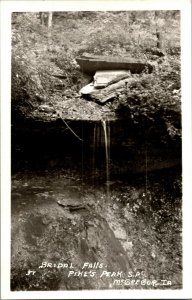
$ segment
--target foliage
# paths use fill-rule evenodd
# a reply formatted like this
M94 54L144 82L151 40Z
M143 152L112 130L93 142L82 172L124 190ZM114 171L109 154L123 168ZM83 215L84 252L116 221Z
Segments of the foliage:
M135 124L139 124L141 128L145 123L145 130L155 130L159 124L162 126L162 132L164 128L168 133L171 138L181 137L181 122L180 99L181 98L180 91L180 79L179 72L177 69L178 66L171 65L170 63L166 64L166 68L161 67L155 77L154 74L143 74L135 79L128 87L127 85L126 93L119 98L120 104L117 109L119 115L124 118L132 119Z
M96 12L53 12L53 24L50 29L41 24L38 13L13 13L12 18L12 100L15 108L19 107L20 111L26 114L30 110L38 109L39 104L65 105L65 100L73 95L80 98L78 92L81 87L89 82L90 78L86 78L80 71L74 57L84 53L125 56L129 56L150 62L154 65L155 71L151 74L144 73L135 77L135 82L130 85L122 95L109 107L116 110L119 116L129 118L135 124L142 124L143 120L151 126L155 126L159 122L167 128L167 132L171 137L180 136L180 52L179 11L160 11L156 17L154 11L100 11ZM157 30L163 32L164 55L157 48ZM82 118L86 117L84 113L82 108Z

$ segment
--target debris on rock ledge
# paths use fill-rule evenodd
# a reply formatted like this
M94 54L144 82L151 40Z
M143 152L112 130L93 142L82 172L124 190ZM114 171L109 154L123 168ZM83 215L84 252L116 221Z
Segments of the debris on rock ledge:
M127 87L127 85L134 81L136 79L132 78L125 78L127 79L123 79L115 83L109 85L104 88L100 89L96 88L94 84L95 83L92 83L86 86L79 91L83 94L81 95L89 95L89 97L98 101L102 104L109 100L110 100L116 97L120 93L126 91Z
M95 100L101 104L113 99L120 93L126 91L127 85L135 79L131 76L131 72L136 73L141 73L146 67L151 73L152 69L152 66L146 63L136 61L131 58L110 57L96 56L85 56L76 59L80 66L83 72L90 74L96 73L93 77L93 82L90 83L82 88L81 87L80 93L85 96L89 96L91 99Z

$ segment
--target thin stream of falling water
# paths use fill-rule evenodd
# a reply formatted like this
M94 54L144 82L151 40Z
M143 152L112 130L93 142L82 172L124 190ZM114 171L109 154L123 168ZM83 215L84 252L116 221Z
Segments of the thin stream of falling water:
M110 157L110 125L109 127L110 123L107 127L107 121L103 120L102 119L102 123L104 132L105 148L106 164L106 177L107 193L107 200L109 200L110 194L110 189L109 191L110 183L109 185L110 177L109 163Z
M111 142L110 129L110 121L108 121L107 131L108 143L108 185L109 187L110 175L110 146Z
M145 192L147 196L148 181L148 169L147 171L148 166L148 162L147 149L147 145L146 143L145 156Z
M93 184L94 184L95 172L95 166L96 168L95 159L96 151L97 135L97 125L95 122L93 132L93 148L92 163L92 169L93 177L92 175L93 180Z

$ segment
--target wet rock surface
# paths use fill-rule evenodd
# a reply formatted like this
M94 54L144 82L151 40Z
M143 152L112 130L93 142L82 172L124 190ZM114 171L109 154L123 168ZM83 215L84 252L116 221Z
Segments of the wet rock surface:
M128 275L138 273L138 280L171 280L171 286L162 285L160 288L164 289L169 288L174 289L181 288L182 284L181 223L181 190L179 174L179 170L170 170L166 173L152 174L148 177L147 188L144 176L130 179L114 180L110 186L108 198L106 195L106 181L90 180L90 174L86 174L82 177L77 172L58 170L48 172L20 172L12 176L12 262L11 285L12 290L70 290L93 289L155 289L160 287L144 284L123 284L113 283L118 279L136 279ZM71 210L69 208L83 205L83 209ZM35 271L34 275L26 275L30 271ZM76 277L75 272L84 272ZM89 276L85 276L85 272L89 272ZM58 205L59 201L65 206Z

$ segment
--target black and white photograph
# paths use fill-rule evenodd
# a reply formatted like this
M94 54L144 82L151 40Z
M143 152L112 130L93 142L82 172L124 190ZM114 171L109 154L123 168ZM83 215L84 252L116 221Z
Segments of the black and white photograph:
M74 6L73 10L52 8L25 10L12 10L10 17L11 26L10 39L10 196L10 292L42 292L123 291L129 298L129 292L182 291L184 287L183 276L183 167L183 155L182 62L182 36L181 27L182 11L178 9L143 9L120 6L115 9L105 5L104 9L82 9Z

